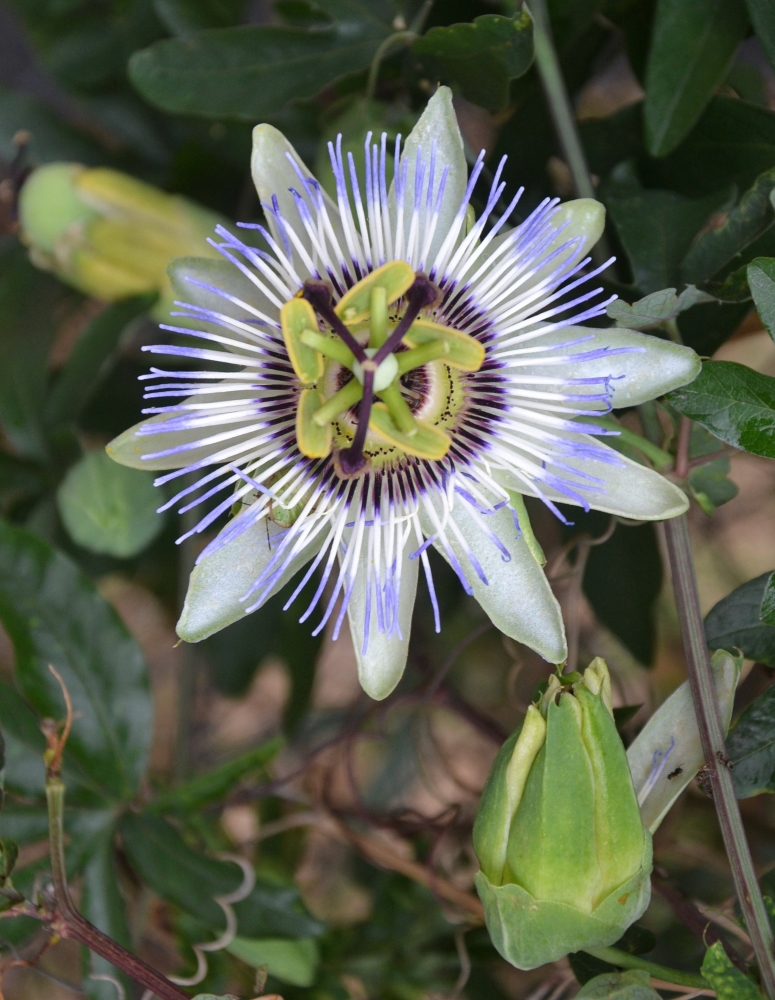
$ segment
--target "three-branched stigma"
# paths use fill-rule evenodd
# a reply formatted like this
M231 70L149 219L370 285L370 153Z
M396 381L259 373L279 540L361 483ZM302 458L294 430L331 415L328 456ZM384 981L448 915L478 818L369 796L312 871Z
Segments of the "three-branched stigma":
M604 316L608 300L592 281L607 265L592 269L588 253L603 231L604 210L597 201L548 199L522 213L520 189L505 206L504 158L480 201L484 153L468 171L448 88L440 87L404 144L366 138L362 163L330 144L335 199L328 196L281 134L266 124L254 129L253 174L267 223L250 224L252 243L221 225L211 243L224 260L185 258L172 263L171 278L180 299L171 342L147 350L189 360L188 370L151 369L147 420L110 443L109 454L133 467L167 471L156 483L179 486L165 506L201 514L189 533L208 537L191 578L178 633L196 642L257 608L295 578L285 608L302 596L302 622L317 612L316 633L330 624L334 639L348 617L362 685L376 699L390 694L404 671L416 588L421 569L440 628L429 549L439 552L500 630L558 664L567 656L562 620L529 525L523 495L535 497L565 520L558 502L647 520L673 516L686 509L686 496L668 480L607 446L612 431L595 420L615 407L634 406L693 379L700 362L690 349L632 331L579 325Z

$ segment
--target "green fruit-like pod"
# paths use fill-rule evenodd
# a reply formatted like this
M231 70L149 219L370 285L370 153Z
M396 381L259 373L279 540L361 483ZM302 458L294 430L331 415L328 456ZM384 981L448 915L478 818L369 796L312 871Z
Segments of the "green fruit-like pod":
M537 900L518 884L494 886L481 871L476 876L476 887L485 909L486 925L495 948L510 963L521 970L529 970L559 959L572 952L592 948L610 946L619 939L627 928L643 914L650 900L650 876L652 865L652 837L646 833L641 865L637 873L615 889L593 910L587 913L567 903Z

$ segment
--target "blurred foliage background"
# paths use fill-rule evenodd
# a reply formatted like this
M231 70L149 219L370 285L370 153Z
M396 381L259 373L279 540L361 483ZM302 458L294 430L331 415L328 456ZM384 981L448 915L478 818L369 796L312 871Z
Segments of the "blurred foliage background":
M104 457L106 442L140 419L144 345L155 341L154 290L107 304L77 291L32 264L17 234L16 195L30 167L61 161L118 169L231 220L258 221L262 215L249 172L251 126L262 120L280 127L324 184L332 184L325 143L341 131L346 149L360 149L367 131L407 134L439 80L450 85L469 157L488 151L482 195L502 154L510 191L525 185L515 222L545 197L574 197L574 186L532 58L532 26L521 4L500 0L0 0L0 621L0 721L7 746L1 835L21 845L14 884L28 892L48 864L40 718L64 716L61 696L45 665L57 662L78 711L66 757L68 865L81 908L88 918L164 972L188 975L197 968L192 947L223 929L223 912L213 898L236 890L242 877L230 854L255 865L257 885L235 908L239 934L226 951L210 954L201 991L253 995L257 973L286 998L559 1000L602 969L581 955L527 974L503 963L462 898L473 891L471 823L490 763L547 673L546 663L496 632L439 558L433 561L444 631L436 636L427 594L417 600L407 674L394 696L377 705L360 693L349 636L315 639L282 608L283 596L198 646L178 646L173 628L200 540L176 546L187 515L160 514L151 474L124 469ZM759 602L775 561L773 439L775 332L775 6L761 0L548 0L552 30L598 196L608 208L607 242L618 258L605 281L628 304L663 289L702 288L639 323L660 334L671 324L702 356L743 365L768 378L745 389L733 429L753 420L758 432L744 441L697 408L690 450L691 523L704 611L733 596L708 622L719 645L738 645L748 655L737 714L757 700L737 738L741 755L759 753L759 777L739 786L749 836L765 889L775 890L775 819L772 744L775 625L760 619ZM568 528L533 504L529 506L581 665L602 654L611 667L625 741L685 676L674 606L665 580L660 529L574 511ZM656 837L656 892L639 932L621 946L677 968L696 969L717 934L742 966L749 955L710 799L692 784ZM51 947L33 920L0 921L6 1000L70 998L76 988L95 1000L114 1000L113 970L69 941ZM679 414L666 404L663 427L677 429ZM635 414L624 414L622 425L639 430ZM119 977L128 998L142 994Z

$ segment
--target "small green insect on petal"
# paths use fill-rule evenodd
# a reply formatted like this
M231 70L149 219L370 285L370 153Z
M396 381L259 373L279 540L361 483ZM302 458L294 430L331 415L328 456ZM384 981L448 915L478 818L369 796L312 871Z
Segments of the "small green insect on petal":
M351 288L338 303L335 310L337 315L348 325L354 325L362 322L370 316L372 290L378 286L386 290L386 305L389 305L402 297L414 283L415 273L409 264L403 261L392 261L376 269Z
M479 341L457 330L426 320L417 320L411 326L404 340L411 348L441 340L447 344L449 349L443 359L448 366L465 371L478 371L485 359L485 348Z
M451 440L443 431L422 421L414 420L418 431L411 436L401 432L396 426L387 407L382 403L375 403L372 408L369 423L369 430L379 437L399 448L405 453L430 460L439 460L446 455L451 445Z
M306 385L314 383L323 375L324 363L320 353L303 342L301 338L306 330L317 331L318 326L314 311L309 302L300 298L294 298L284 304L280 310L281 329L290 360L296 374L302 383Z
M363 397L362 385L354 377L321 406L314 415L314 422L321 427L333 420L349 409Z
M296 417L296 435L299 448L304 455L311 458L319 458L327 456L331 452L332 440L332 430L329 421L321 427L314 419L315 413L319 410L323 402L323 397L317 389L312 388L302 390L298 401Z

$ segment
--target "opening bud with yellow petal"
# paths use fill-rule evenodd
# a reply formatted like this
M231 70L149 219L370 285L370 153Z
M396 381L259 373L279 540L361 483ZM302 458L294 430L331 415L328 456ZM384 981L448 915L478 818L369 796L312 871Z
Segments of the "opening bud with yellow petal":
M153 312L157 318L166 318L175 298L165 269L173 258L185 256L220 256L206 241L224 219L182 197L166 193L129 175L107 168L88 168L75 163L55 162L36 168L25 182L19 196L20 235L35 266L54 272L60 279L88 295L107 301L155 291L160 295Z
M482 797L474 829L474 846L481 868L475 880L485 909L488 930L498 952L518 969L532 969L580 949L612 945L644 911L649 902L652 859L651 835L643 825L625 751L612 717L610 677L604 660L597 658L582 675L553 676L539 703L530 706L523 724L504 745L495 762Z

